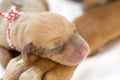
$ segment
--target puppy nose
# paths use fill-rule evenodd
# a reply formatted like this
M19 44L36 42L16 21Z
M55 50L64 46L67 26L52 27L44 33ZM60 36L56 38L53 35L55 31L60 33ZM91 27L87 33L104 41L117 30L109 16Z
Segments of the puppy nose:
M77 34L76 36L75 34L73 38L72 36L72 43L74 46L77 52L82 54L84 56L90 52L90 49L88 44L81 36Z
M79 51L80 52L84 55L89 53L90 52L90 48L87 42L81 37L81 40L78 40L80 41L75 44L78 46L76 46Z
M86 57L88 55L89 51L90 51L88 46L86 45L88 44L81 44L79 45L78 45L75 51L76 53L80 54L82 58Z

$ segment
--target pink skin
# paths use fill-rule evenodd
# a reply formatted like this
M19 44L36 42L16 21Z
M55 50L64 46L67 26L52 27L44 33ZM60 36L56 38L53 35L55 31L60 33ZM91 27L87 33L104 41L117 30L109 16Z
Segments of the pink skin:
M78 64L85 58L86 58L89 52L89 49L87 48L88 47L82 46L78 49L73 51L71 55L68 57L67 56L67 61L70 63Z

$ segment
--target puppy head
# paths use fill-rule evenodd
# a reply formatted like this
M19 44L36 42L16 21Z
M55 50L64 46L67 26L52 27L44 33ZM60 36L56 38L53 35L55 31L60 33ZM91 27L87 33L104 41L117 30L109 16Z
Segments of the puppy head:
M38 16L35 18L31 18L34 20L31 20L27 23L29 23L25 29L24 34L25 46L23 48L22 53L25 58L28 56L28 53L37 53L34 55L37 55L43 58L47 58L64 65L72 66L77 64L86 57L89 51L89 49L88 45L85 41L78 33L74 25L67 20L62 16L52 13L51 13L45 12L47 13L42 13L39 15L35 14Z

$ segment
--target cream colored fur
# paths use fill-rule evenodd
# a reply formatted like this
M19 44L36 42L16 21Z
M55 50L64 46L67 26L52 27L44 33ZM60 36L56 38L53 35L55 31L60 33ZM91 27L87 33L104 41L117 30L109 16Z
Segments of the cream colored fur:
M80 34L87 40L89 44L91 49L91 54L89 55L92 55L96 50L100 50L98 49L100 48L105 44L110 41L116 39L120 36L119 21L120 17L119 19L120 12L119 11L120 7L120 3L115 3L111 4L104 6L100 8L93 8L95 9L87 12L85 12L85 14L77 19L76 19L74 23L75 23ZM57 67L47 72L43 79L42 80L70 80L71 77L76 67L77 66L69 67L68 67L61 65L58 64ZM30 73L26 71L24 72L27 74L28 74ZM23 75L21 75L21 77L25 75L25 74ZM38 73L37 75L33 75L35 76L39 75ZM38 80L41 80L41 79L40 77ZM13 66L11 65L7 67ZM12 69L8 69L8 71L10 70ZM8 75L11 75L9 74L5 73ZM32 69L35 67L30 68ZM31 72L34 73L34 71Z

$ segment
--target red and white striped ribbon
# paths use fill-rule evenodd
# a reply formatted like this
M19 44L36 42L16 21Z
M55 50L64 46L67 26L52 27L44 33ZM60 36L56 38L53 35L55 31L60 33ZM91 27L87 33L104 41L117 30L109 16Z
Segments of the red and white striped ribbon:
M8 13L6 13L0 12L0 16L1 16L6 20L9 22L6 33L7 42L10 47L14 49L16 49L16 48L12 43L10 40L11 39L10 35L11 29L11 25L12 21L13 21L21 15L19 14L16 7L14 6L12 6Z

